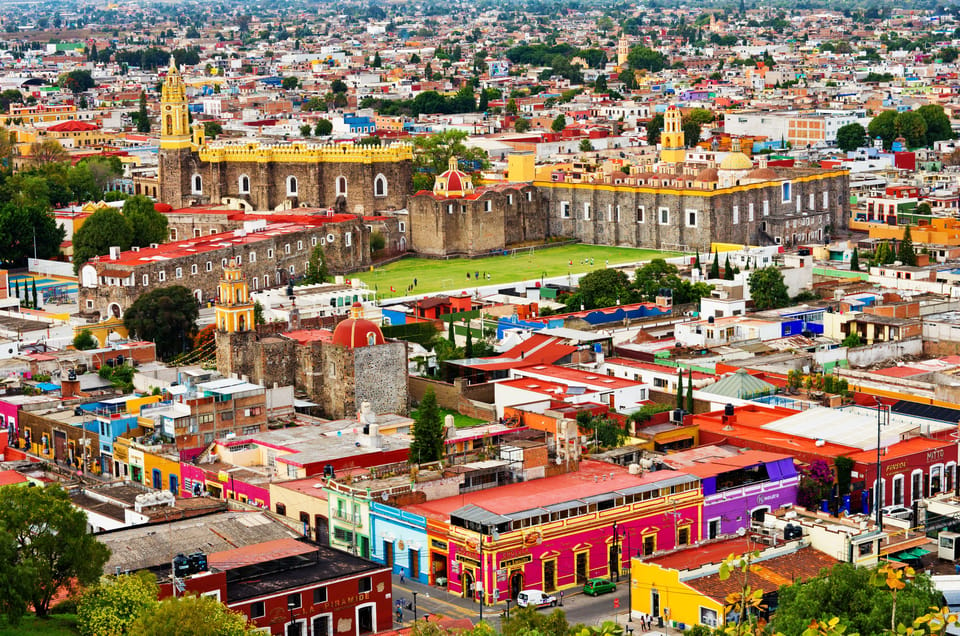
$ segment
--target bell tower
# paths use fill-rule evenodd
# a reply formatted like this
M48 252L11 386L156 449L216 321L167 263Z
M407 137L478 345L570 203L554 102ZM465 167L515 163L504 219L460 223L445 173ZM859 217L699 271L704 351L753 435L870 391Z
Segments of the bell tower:
M685 140L682 125L682 116L680 110L674 105L670 105L664 114L664 122L661 137L661 144L660 161L666 163L681 163L686 159Z
M187 163L192 151L191 136L185 85L173 57L161 89L160 125L159 178L160 201L171 205L175 208L184 207L187 203L184 197L191 191L187 171Z
M630 46L629 40L626 33L622 33L617 45L617 66L619 70L625 68L628 60Z
M250 299L248 285L239 266L233 258L223 270L218 289L218 299L215 309L215 323L218 331L230 333L247 331L254 328L254 304Z

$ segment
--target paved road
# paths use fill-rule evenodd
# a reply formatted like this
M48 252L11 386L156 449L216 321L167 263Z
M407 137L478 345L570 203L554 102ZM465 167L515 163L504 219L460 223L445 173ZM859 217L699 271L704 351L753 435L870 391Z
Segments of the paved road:
M407 580L401 582L398 575L393 577L393 600L402 599L413 602L413 591L417 592L417 618L423 618L425 614L438 614L452 618L468 618L476 624L480 619L480 605L448 593L444 590L427 586ZM592 597L577 593L565 592L562 608L570 624L598 625L608 620L615 620L624 625L627 621L628 593L625 581L621 581L615 593ZM495 628L499 630L501 616L506 608L505 602L492 606L484 605L483 618ZM667 634L678 634L677 630L659 629L642 633L638 622L634 621L628 624L633 628L633 636ZM409 626L414 619L413 610L404 610L404 625ZM614 608L614 599L619 599L619 609ZM511 611L517 606L511 602Z

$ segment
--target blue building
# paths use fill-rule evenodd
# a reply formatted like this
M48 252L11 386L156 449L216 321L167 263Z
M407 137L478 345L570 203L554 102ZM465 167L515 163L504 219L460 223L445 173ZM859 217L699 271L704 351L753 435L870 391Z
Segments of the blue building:
M426 518L385 504L371 501L369 509L371 546L370 558L374 561L391 567L392 572L424 584L429 584L429 547L427 535Z

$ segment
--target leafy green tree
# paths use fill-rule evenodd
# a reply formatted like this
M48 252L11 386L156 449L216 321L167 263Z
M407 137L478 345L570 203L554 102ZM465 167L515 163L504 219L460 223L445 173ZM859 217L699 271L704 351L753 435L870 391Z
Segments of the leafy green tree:
M774 266L754 270L750 275L748 283L751 296L754 302L755 307L759 310L773 309L788 306L790 301L787 287L784 282L782 273Z
M863 343L861 338L857 332L851 332L848 336L844 338L841 344L845 347L851 348L860 347Z
M374 59L373 57L372 63L372 67L375 68L381 68L382 66L382 61L379 52L375 52Z
M28 601L32 605L38 617L47 617L52 599L62 592L72 590L75 586L90 585L101 576L103 567L109 557L109 549L86 531L87 521L85 513L73 506L66 491L57 485L44 488L0 488L0 552L6 552L12 543L15 548L14 554L4 553L0 568L0 588L12 588L18 598L0 598L0 603L8 604L9 615L22 615Z
M872 140L878 137L882 139L884 148L889 149L897 135L897 130L895 122L897 118L897 112L892 110L882 112L871 121L867 129Z
M888 634L894 599L888 590L870 584L874 571L868 568L860 568L848 563L840 563L815 578L780 588L778 607L772 619L772 631L787 634L802 634L812 620L828 620L833 617L838 617L849 633L870 634ZM916 618L923 615L932 607L940 605L940 597L927 576L922 574L909 582L898 593L896 603L896 622L908 625Z
M631 48L628 54L628 63L631 69L636 70L646 70L654 73L664 69L667 65L667 58L661 53L645 46L636 46Z
M374 231L370 237L370 242L371 252L376 252L383 249L386 245L386 240L383 234L378 231Z
M465 357L469 359L474 357L472 334L472 330L470 328L468 323L467 328L466 339L465 343L464 352Z
M308 122L300 126L300 132L301 136L306 137L310 136L313 129Z
M898 114L895 119L895 127L898 134L904 138L909 148L923 147L926 143L927 125L925 120L919 113L912 111L907 111Z
M197 303L190 290L180 285L172 285L151 290L139 296L124 314L123 318L124 324L130 333L138 338L155 342L158 357L167 359L188 349L197 331L196 323L199 312Z
M444 457L444 430L433 387L428 387L421 401L413 427L412 435L413 439L409 448L409 462L420 464L438 461Z
M608 269L604 268L590 272L580 278L577 291L570 295L566 301L567 307L572 310L579 310L581 306L585 309L593 309L613 306L619 303L624 305L632 300L632 291L629 279L625 273L616 269Z
M841 127L837 131L837 143L840 149L845 152L855 150L866 145L866 131L861 124L854 122Z
M432 190L435 176L447 170L450 157L457 157L459 160L477 162L484 168L489 167L486 152L478 148L468 148L464 143L468 136L466 132L454 129L449 129L436 134L414 138L414 168L416 172L414 179L414 190Z
M917 262L917 256L912 241L910 226L908 224L904 229L904 234L899 246L897 257L898 260L905 265L916 266Z
M118 246L122 250L126 250L131 247L133 240L133 230L131 222L119 212L113 209L101 209L93 213L73 235L73 263L74 271L78 272L82 265L95 256L107 254L111 246Z
M594 150L592 143L589 139L584 138L580 141L579 146L579 150L582 152L590 152Z
M137 115L137 131L143 133L149 133L151 129L151 125L149 115L147 108L147 101L145 92L141 91L139 102L139 107Z
M927 104L919 108L916 112L926 123L926 131L925 146L931 146L937 141L954 139L955 138L949 118L944 111L943 107L938 104Z
M180 636L246 636L253 633L252 626L248 627L246 617L241 613L231 610L214 598L207 596L187 596L183 597L170 597L143 611L130 626L129 633L141 636L166 636L173 634Z
M317 284L325 282L329 278L329 274L326 263L325 254L321 245L317 245L313 250L310 257L306 274L303 280L304 284Z
M684 143L687 148L693 148L700 142L701 134L701 124L690 121L684 121L682 124L682 128L684 135Z
M223 133L222 125L218 122L212 120L203 122L204 130L204 137L211 139L215 139Z
M563 611L557 608L548 614L531 607L517 608L510 613L510 617L501 621L501 631L504 636L531 636L535 634L541 636L570 636L571 627L568 622Z
M447 339L451 345L456 346L455 336L454 321L452 318L447 322L448 330Z
M47 206L41 203L22 203L7 202L0 205L0 263L8 267L21 267L26 265L28 258L34 257L34 240L36 247L36 255L41 259L54 257L60 253L60 246L65 236L64 228L58 226L52 213L48 211Z
M299 85L299 81L297 77L293 76L285 76L281 81L281 88L285 90L292 90L296 89Z
M650 146L657 145L660 141L660 135L662 131L664 123L664 118L662 114L658 113L652 117L650 121L646 125L647 142Z
M82 636L121 636L128 633L130 626L140 614L153 608L157 603L158 586L154 574L145 571L106 578L99 585L90 589L83 594L77 608L78 628Z
M132 229L132 238L131 245L143 247L153 244L163 243L167 239L168 221L166 215L156 211L153 201L144 195L135 195L126 199L122 209L124 218L128 221Z
M30 144L29 155L31 165L41 169L52 164L65 162L68 158L68 153L56 139L49 138Z
M925 202L922 202L917 205L916 210L916 214L929 216L932 215L932 209L929 203Z
M59 78L58 83L61 87L71 91L76 94L80 93L93 88L95 84L90 71L77 69L69 72L63 75Z
M551 125L551 131L558 133L562 131L566 128L566 119L563 114L559 114L553 121Z
M531 128L531 121L523 117L518 117L514 123L514 128L515 132L519 133L523 133L528 132Z
M333 123L326 119L319 119L316 124L314 131L315 136L326 136L331 134L333 130Z
M264 309L262 304L258 300L254 302L254 306L253 310L254 314L254 325L262 325L266 323L264 315Z
M87 350L97 348L99 344L89 329L84 329L76 335L73 341L73 346L78 350Z

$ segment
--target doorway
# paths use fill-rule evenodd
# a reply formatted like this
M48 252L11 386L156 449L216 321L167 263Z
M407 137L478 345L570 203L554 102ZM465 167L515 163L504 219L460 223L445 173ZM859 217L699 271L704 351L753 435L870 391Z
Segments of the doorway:
M447 582L447 555L437 552L430 552L432 577L431 584L435 584L441 586L445 586Z
M462 578L462 594L463 598L473 599L474 580L475 581L472 571L464 570Z
M515 571L510 578L510 598L516 599L523 588L523 575L522 571Z
M576 554L575 568L576 576L576 583L579 585L585 584L588 578L588 552L581 552Z
M66 461L68 457L67 452L67 437L65 431L55 430L54 433L54 456L56 461Z
M153 488L158 490L162 488L162 475L160 469L152 469L152 482Z
M553 592L556 588L556 559L543 560L543 589L547 592Z
M660 598L658 590L654 589L651 592L651 615L654 617L660 617Z
M411 549L408 552L408 558L409 572L408 576L412 579L417 580L419 576L419 551Z
M373 633L375 630L374 613L373 615L374 605L365 605L357 608L357 622L358 634Z
M329 531L327 519L321 515L314 515L314 525L316 542L321 545L329 545Z
M384 564L392 570L394 562L394 547L392 541L383 540L383 544Z
M369 560L370 552L369 538L361 535L360 540L360 556Z

